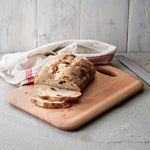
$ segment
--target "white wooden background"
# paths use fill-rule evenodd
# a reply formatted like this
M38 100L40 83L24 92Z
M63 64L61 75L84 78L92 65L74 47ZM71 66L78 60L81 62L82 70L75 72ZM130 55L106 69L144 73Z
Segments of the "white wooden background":
M0 0L0 52L7 53L5 52L25 51L39 46L50 42L55 41L69 39L94 39L103 41L117 46L117 52L150 52L150 0Z

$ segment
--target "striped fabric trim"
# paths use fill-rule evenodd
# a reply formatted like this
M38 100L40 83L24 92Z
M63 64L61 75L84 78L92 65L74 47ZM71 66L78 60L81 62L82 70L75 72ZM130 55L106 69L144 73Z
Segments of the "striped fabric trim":
M31 76L32 78L32 68L28 69L26 71L26 79L30 78Z
M115 54L110 54L106 55L100 56L91 57L87 57L88 59L94 63L94 62L98 62L109 61L113 59L114 55Z
M33 83L34 81L34 77L30 77L32 78L28 78L28 83Z
M26 71L26 78L28 81L28 83L30 83L34 82L34 76L32 76L32 68L28 69Z

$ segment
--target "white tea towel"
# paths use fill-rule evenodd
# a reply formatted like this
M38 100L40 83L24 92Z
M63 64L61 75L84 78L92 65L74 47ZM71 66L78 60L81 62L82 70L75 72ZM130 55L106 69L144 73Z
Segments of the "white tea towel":
M0 76L2 77L9 83L17 85L22 85L34 82L34 78L39 70L41 66L42 66L47 62L55 57L60 54L69 52L74 54L77 56L82 57L86 57L95 64L107 64L111 59L112 61L116 48L116 47L112 45L100 41L90 40L64 40L66 41L61 41L50 43L45 45L26 52L22 52L5 54L2 58L0 62Z

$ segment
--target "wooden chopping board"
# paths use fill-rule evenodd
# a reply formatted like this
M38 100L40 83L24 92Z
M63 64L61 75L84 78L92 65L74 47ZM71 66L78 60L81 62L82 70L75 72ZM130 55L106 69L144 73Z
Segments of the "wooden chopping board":
M91 81L84 91L83 95L79 98L79 103L75 104L70 108L64 109L48 109L42 108L35 106L31 103L31 96L34 95L33 85L26 85L18 88L8 93L6 98L8 102L14 106L19 108L24 111L37 117L56 127L61 129L68 130L74 129L82 125L93 118L115 105L136 92L143 88L143 83L134 77L122 71L111 66L105 65L101 65L103 66L96 66L97 70L95 78L93 81Z

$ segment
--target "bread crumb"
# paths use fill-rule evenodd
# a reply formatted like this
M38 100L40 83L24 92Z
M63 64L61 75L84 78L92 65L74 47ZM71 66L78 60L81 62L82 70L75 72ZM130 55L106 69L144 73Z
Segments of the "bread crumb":
M72 109L69 108L66 110L70 111Z
M68 111L75 110L71 107L66 110Z

